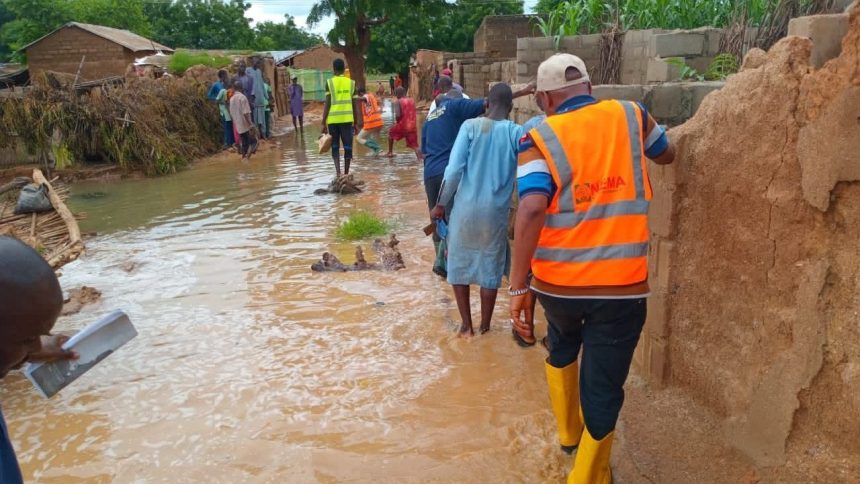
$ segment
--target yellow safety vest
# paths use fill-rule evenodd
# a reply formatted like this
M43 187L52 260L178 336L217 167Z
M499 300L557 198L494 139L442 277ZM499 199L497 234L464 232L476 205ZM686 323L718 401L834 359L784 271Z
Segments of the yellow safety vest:
M333 76L327 83L330 96L330 107L327 118L326 123L329 124L354 123L353 108L353 97L355 90L355 82L344 76Z

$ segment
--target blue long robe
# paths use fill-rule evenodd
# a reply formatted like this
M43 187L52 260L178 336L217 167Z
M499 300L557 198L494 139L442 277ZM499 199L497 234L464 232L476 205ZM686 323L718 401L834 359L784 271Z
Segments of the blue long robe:
M487 118L478 118L466 121L462 126L454 144L444 176L444 187L439 201L445 206L454 196L454 205L449 221L447 270L449 283L461 285L475 284L492 289L500 287L503 274L509 273L510 261L510 250L507 238L509 211L516 173L517 147L523 132L522 127L508 120L495 121Z

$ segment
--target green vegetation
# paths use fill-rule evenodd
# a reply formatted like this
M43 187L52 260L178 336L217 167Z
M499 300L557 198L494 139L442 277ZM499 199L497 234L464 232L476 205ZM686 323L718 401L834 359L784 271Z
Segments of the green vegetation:
M322 42L322 38L297 27L293 18L287 14L282 22L261 22L252 28L251 20L245 16L251 5L241 0L166 0L162 1L142 0L0 0L0 60L22 60L22 54L15 51L70 21L96 24L129 30L173 48L208 49L289 50L306 48Z
M348 240L357 240L377 236L385 235L391 228L391 224L381 219L370 213L362 211L358 211L351 214L337 229L336 233L337 237Z
M692 29L707 26L722 28L728 26L741 18L749 26L760 26L772 23L776 17L785 16L793 17L826 10L831 2L827 0L607 0L541 0L535 10L543 16L539 23L545 36L591 34L606 31L609 26L617 26L621 30L633 30L659 28L664 29Z
M716 56L709 66L705 73L700 73L695 69L687 65L683 58L674 58L666 59L666 62L679 68L679 76L681 80L685 80L702 81L707 80L711 81L720 80L724 80L731 74L736 73L739 69L738 61L733 54L724 53Z
M223 56L213 56L203 52L178 51L170 57L168 68L169 72L180 75L186 71L190 67L197 65L203 65L214 68L221 68L230 65L232 61L229 57Z
M313 25L328 16L335 16L335 24L326 39L335 50L342 53L354 78L363 78L367 69L378 72L398 72L404 74L408 71L410 57L420 48L458 52L471 51L474 34L484 17L490 15L523 13L523 0L490 1L482 0L317 0L307 20Z

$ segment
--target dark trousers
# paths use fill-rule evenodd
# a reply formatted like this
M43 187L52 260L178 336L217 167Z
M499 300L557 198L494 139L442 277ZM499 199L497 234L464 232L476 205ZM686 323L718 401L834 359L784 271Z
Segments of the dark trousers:
M265 119L266 123L265 132L265 138L268 138L267 139L271 137L272 123L272 115L270 110L266 110L268 111L265 111Z
M224 133L223 135L224 139L224 145L229 147L235 144L233 125L232 120L225 120L222 116L221 120Z
M431 211L436 205L441 191L444 175L439 175L424 180L425 191L427 196L428 206ZM451 200L445 208L445 219L446 221L450 220L450 216L453 205L453 196ZM434 242L438 244L440 240L434 232L433 238Z
M628 299L569 299L550 296L538 293L538 298L545 311L548 327L549 364L557 368L563 368L576 361L582 347L582 357L580 367L580 402L586 427L595 439L600 440L614 430L624 398L623 386L627 378L634 351L647 315L646 298Z
M331 153L333 158L336 162L339 161L340 157L339 149L342 143L344 154L344 160L348 161L352 159L353 123L337 123L335 124L329 124L328 129L329 133L332 137Z
M246 155L248 152L251 145L253 141L252 136L250 130L240 134L241 141L240 152L241 155Z

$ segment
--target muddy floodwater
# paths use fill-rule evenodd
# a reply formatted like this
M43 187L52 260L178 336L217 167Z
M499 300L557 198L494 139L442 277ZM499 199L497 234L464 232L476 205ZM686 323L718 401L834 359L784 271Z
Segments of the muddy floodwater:
M203 162L174 176L148 179L74 185L70 208L89 214L82 231L98 233L87 240L87 255L62 269L63 291L86 285L102 291L102 301L58 322L57 330L74 331L113 309L125 309L140 332L138 337L51 400L42 400L17 371L0 384L0 400L27 481L47 482L558 482L565 477L569 461L559 453L543 375L543 349L520 349L511 340L505 291L501 291L491 332L468 341L453 337L460 321L449 285L430 272L433 245L420 230L428 221L420 164L403 148L395 159L373 159L362 148L353 163L353 172L367 183L367 192L351 196L313 195L332 178L331 158L316 154L317 128L308 128L303 136L284 135L277 149L254 156L248 164L237 160ZM352 262L353 245L335 240L336 224L358 208L379 214L394 223L407 269L398 272L312 273L309 266L330 249L345 262ZM477 292L473 290L473 314L478 315Z

